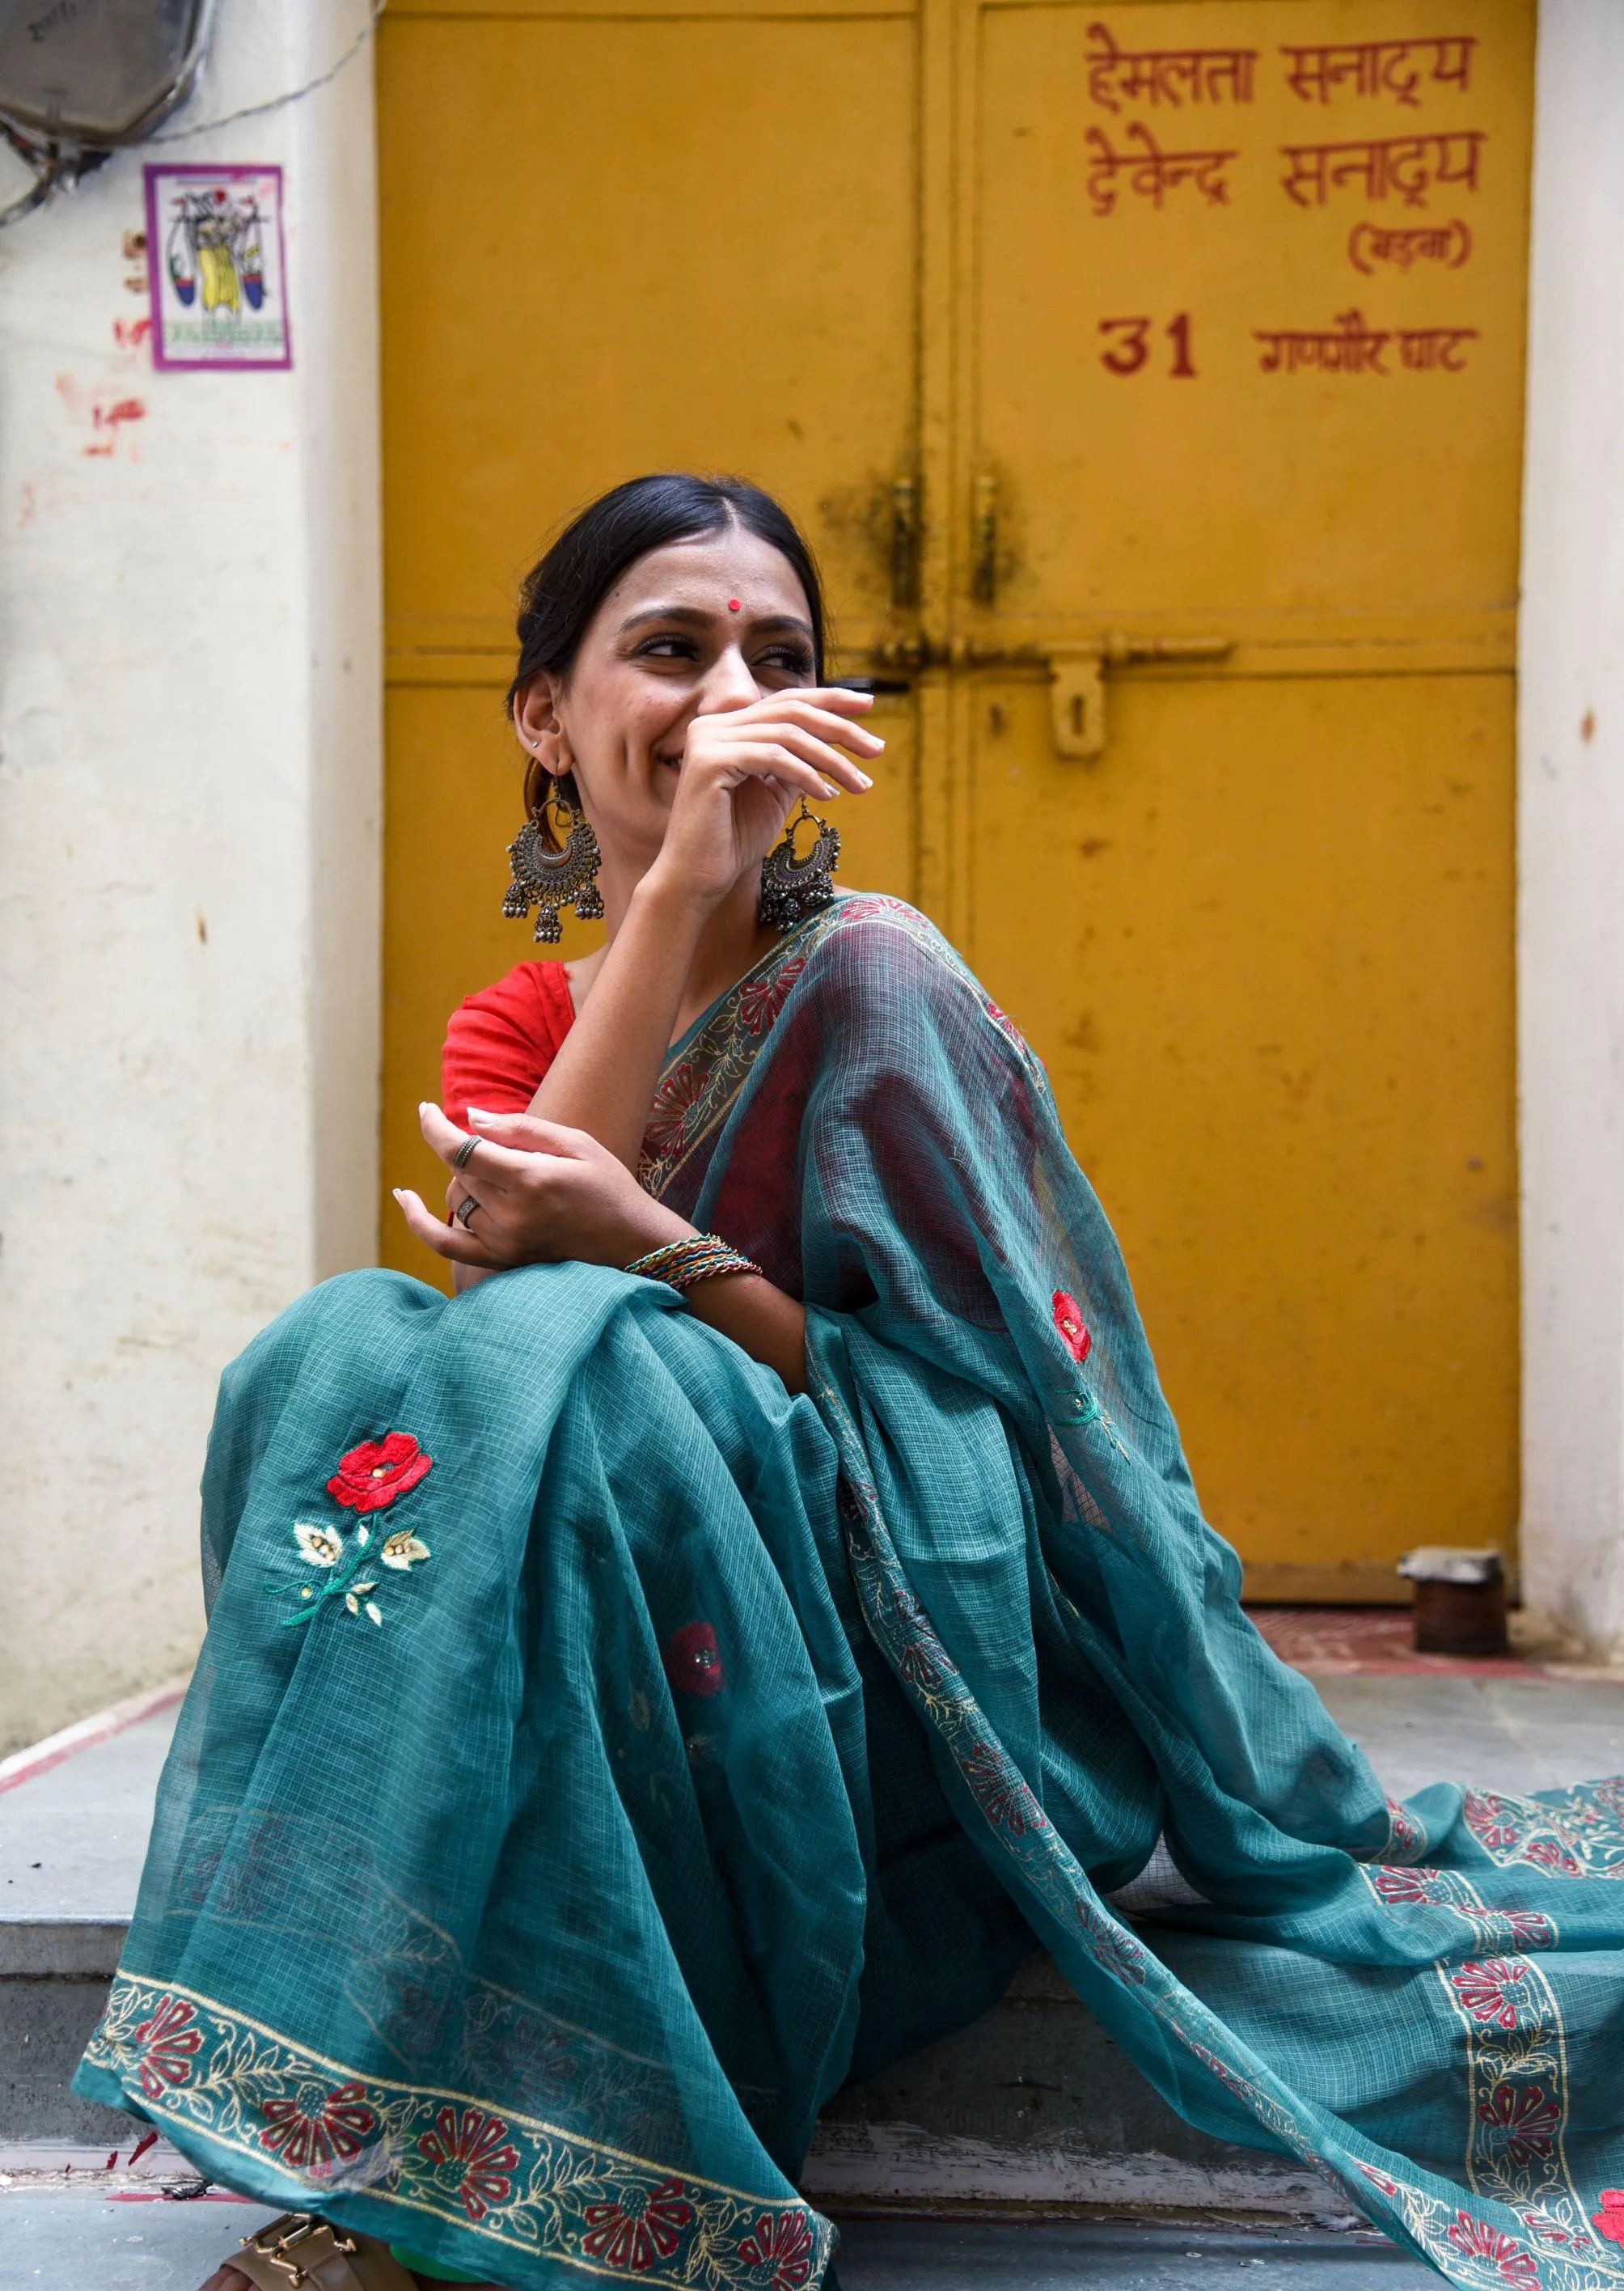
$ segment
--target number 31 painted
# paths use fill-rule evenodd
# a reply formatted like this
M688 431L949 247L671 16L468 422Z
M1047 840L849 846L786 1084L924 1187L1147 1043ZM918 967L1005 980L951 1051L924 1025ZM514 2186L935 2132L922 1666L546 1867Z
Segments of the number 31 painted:
M1123 378L1139 373L1150 360L1150 333L1154 322L1151 317L1126 317L1103 319L1098 324L1098 333L1110 338L1110 345L1100 352L1100 361L1109 373ZM1164 328L1175 349L1169 378L1196 378L1191 347L1191 322L1188 313L1180 312Z

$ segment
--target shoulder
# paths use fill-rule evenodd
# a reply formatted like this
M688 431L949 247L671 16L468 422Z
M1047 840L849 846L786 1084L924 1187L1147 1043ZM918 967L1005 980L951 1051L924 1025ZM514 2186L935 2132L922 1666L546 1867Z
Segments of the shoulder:
M904 900L884 894L853 892L841 895L820 920L821 927L808 950L802 978L812 1000L821 991L839 1001L846 1021L856 1018L912 1031L950 1029L969 1049L976 1038L1003 1058L1010 1053L1036 1068L1039 1063L1015 1024L994 1001L952 945L928 918Z
M501 979L465 999L449 1017L442 1055L442 1103L449 1117L461 1122L470 1102L497 1111L524 1110L571 1026L574 1014L567 974L561 962L521 962Z
M567 977L562 961L523 961L501 978L462 1000L448 1023L448 1032L491 1022L519 1025L527 1033L543 1032L551 1038L564 1032L573 1013Z

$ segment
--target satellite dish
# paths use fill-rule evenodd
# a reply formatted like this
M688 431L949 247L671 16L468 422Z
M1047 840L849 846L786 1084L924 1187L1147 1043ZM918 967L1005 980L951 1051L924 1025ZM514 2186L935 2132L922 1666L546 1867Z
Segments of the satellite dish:
M0 0L0 124L28 154L100 153L141 140L185 98L202 59L214 0Z

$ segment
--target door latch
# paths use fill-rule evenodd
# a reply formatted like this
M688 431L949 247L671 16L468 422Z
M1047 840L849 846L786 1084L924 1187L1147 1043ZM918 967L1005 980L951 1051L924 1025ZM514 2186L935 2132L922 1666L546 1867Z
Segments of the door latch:
M876 647L872 657L876 669L917 672L933 667L970 670L1024 669L1042 671L1049 679L1052 742L1056 755L1065 760L1089 760L1103 753L1106 744L1105 670L1138 663L1217 661L1227 657L1234 648L1233 638L1204 635L1140 637L1110 631L1086 643L1043 647L1032 645L1001 646L969 639L939 646L922 635Z
M1097 643L1079 647L1055 647L1046 656L1050 685L1051 725L1055 753L1063 759L1089 760L1102 753L1106 744L1104 669L1134 663L1214 661L1226 657L1234 649L1234 639L1215 636L1138 637L1113 631L1105 633Z

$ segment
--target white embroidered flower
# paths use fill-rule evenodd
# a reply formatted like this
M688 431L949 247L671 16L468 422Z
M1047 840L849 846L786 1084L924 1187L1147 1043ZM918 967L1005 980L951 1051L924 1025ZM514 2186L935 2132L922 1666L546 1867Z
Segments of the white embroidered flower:
M408 1530L400 1530L390 1535L383 1544L381 1555L383 1565L398 1571L409 1571L414 1563L429 1559L431 1555L429 1547Z
M324 1525L296 1523L293 1531L294 1539L306 1558L313 1564L326 1567L334 1565L342 1555L343 1546L337 1531Z

